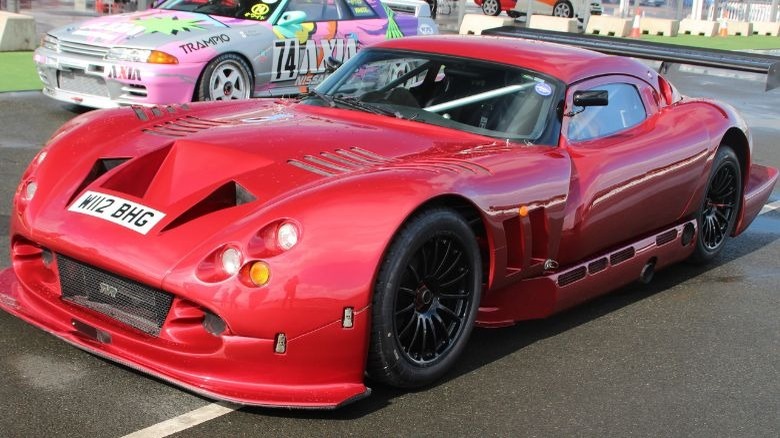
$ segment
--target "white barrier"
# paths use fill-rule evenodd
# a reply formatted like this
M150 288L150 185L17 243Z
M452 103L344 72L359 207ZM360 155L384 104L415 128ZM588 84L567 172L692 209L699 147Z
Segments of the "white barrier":
M772 36L780 36L780 22L753 22L753 35Z
M31 16L0 11L0 52L9 51L19 51L34 50L37 45L37 37L34 18Z
M578 32L578 21L573 18L568 18L553 16L533 14L530 18L528 27L532 29L538 29L565 32Z
M591 34L611 36L624 37L628 36L632 25L632 20L629 18L623 18L605 15L591 15L588 21L585 32L587 34Z
M677 36L680 24L678 20L665 19L648 17L643 17L640 21L640 32L643 34L653 35L670 36L672 37Z
M752 35L752 23L747 22L728 20L727 23L727 35L734 36L748 36Z
M718 34L719 26L717 21L686 19L680 21L679 34L703 35L702 36L712 37Z
M465 14L459 30L459 34L464 35L481 35L482 30L505 26L512 25L515 20L509 17L504 18L497 16L489 16L482 14Z

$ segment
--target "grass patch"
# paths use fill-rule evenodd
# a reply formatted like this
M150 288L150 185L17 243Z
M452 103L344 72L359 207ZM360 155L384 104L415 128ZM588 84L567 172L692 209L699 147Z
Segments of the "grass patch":
M0 52L0 66L2 66L0 73L0 92L13 91L40 90L43 86L38 76L33 60L33 52L29 51L23 52Z
M647 41L688 46L693 47L713 49L732 50L763 49L780 49L780 37L770 36L732 36L722 37L718 36L712 37L707 37L695 35L679 35L675 37L661 36L642 35L640 40Z

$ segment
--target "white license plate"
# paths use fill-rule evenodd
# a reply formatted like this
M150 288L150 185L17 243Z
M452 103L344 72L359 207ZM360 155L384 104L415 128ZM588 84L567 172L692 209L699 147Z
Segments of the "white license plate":
M145 235L161 220L165 217L164 213L143 205L111 195L91 191L87 191L80 196L67 210L88 215L106 220Z

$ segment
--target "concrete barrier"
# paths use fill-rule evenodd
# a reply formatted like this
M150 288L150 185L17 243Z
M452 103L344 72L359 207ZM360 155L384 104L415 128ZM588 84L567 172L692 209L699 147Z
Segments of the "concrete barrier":
M37 37L34 18L31 16L0 11L0 52L34 50L37 45Z
M459 34L464 35L481 35L482 30L504 26L512 25L515 21L513 19L508 17L504 18L497 16L489 16L482 14L465 14L459 30Z
M629 18L623 18L605 15L591 15L588 21L585 32L586 34L590 34L610 36L625 37L629 35L632 25L632 20Z
M718 34L719 26L718 22L712 21L688 19L687 18L680 21L679 34L683 34L700 35L710 37L716 36Z
M574 18L568 18L544 15L537 15L531 15L528 27L532 29L538 29L563 32L578 32L578 21Z
M727 20L727 35L734 36L748 36L752 35L752 23L739 21Z
M677 36L680 25L678 20L656 18L650 17L642 17L640 23L640 31L642 34L666 36L670 36L672 37Z
M753 33L754 35L771 36L780 36L780 22L752 22Z

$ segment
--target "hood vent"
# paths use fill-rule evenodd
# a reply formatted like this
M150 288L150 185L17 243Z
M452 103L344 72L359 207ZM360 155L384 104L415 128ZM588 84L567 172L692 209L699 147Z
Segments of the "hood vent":
M75 192L69 201L69 204L75 199L77 195L83 191L86 187L100 177L116 167L128 161L131 158L106 158L97 160Z
M177 112L177 110L188 110L191 108L186 103L181 105L154 106L148 109L152 113L152 117L160 117L166 114L173 114ZM147 108L139 105L132 105L131 107L138 119L142 121L146 121L150 119L149 113L147 111Z
M101 184L101 187L141 198L143 197L157 172L165 159L171 151L171 146L169 145L133 160L121 169L108 177L106 181Z
M369 151L357 147L353 147L348 150L344 149L338 149L333 152L321 152L319 156L307 155L300 160L291 159L287 162L293 166L326 177L350 172L376 166L384 165L397 161L391 158L384 157Z
M169 137L184 137L198 132L204 130L220 126L232 124L232 122L226 121L220 121L204 119L192 116L187 116L155 125L151 128L146 128L141 131L145 133Z
M387 169L405 169L420 170L432 172L450 172L457 173L468 172L474 174L491 174L490 169L472 162L454 158L420 159L410 158L402 160L386 157L377 154L354 146L348 150L338 149L333 152L321 152L318 156L308 155L299 160L293 159L287 161L290 165L319 175L328 177L364 169L381 167Z
M163 228L163 232L173 229L181 225L211 213L225 209L249 203L255 201L257 198L242 186L234 181L231 181L218 188Z

